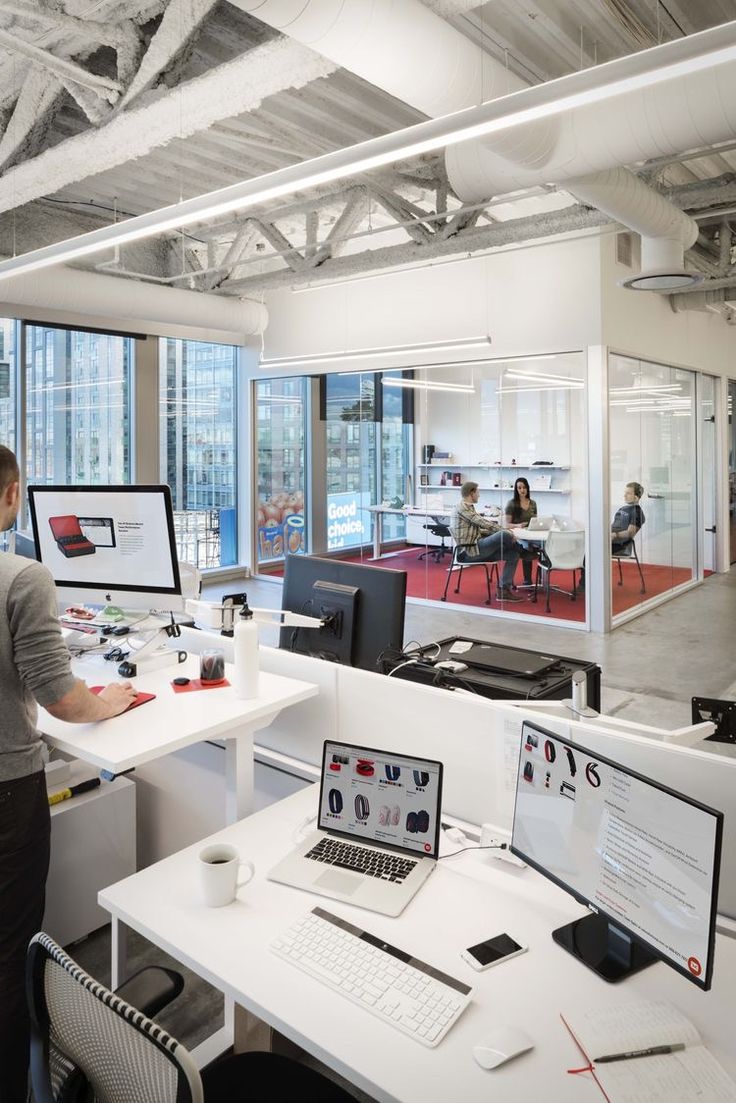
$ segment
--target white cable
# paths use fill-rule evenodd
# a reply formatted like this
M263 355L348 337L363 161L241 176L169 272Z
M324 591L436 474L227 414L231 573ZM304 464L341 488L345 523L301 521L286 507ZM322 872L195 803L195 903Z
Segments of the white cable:
M389 672L387 676L390 677L394 674L399 670L409 665L417 665L420 659L414 658L405 661L401 663L395 667Z

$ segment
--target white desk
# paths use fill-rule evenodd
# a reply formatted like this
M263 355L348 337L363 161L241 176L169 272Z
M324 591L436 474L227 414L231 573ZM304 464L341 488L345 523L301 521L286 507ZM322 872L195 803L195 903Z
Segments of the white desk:
M580 1054L558 1016L562 1006L597 1006L649 998L669 999L695 1023L707 1044L732 1077L736 1077L736 1053L733 1046L733 993L736 974L736 942L720 938L716 950L714 988L705 994L665 965L659 963L618 985L608 985L551 941L552 929L585 913L573 899L530 869L520 870L473 853L444 861L399 918L392 919L265 880L266 871L293 843L293 833L307 814L316 812L317 791L314 786L212 836L230 842L256 863L256 875L232 906L208 910L199 900L195 865L196 845L102 891L98 900L117 921L127 924L382 1103L443 1103L454 1098L467 1103L525 1103L542 1097L555 1103L600 1103L600 1091L587 1075L569 1076L565 1070L582 1065ZM426 1048L268 952L269 942L316 903L476 987L471 1005L436 1050ZM535 1040L535 1049L491 1073L478 1068L470 1049L494 1023L521 1025ZM504 930L531 947L528 953L484 973L475 973L459 956L461 948Z
M72 724L56 719L44 710L39 710L39 727L52 745L60 750L117 774L203 740L222 739L226 745L227 822L234 822L252 811L253 783L253 733L271 723L282 709L316 695L319 689L315 684L264 672L259 676L259 696L251 700L237 700L232 686L195 692L175 693L170 681L181 674L195 679L199 674L199 657L190 655L184 664L170 666L136 677L133 682L137 690L157 694L155 699L123 715L98 723ZM89 655L73 661L74 674L90 685L105 684L118 679L117 664ZM232 681L232 668L226 664L226 674Z

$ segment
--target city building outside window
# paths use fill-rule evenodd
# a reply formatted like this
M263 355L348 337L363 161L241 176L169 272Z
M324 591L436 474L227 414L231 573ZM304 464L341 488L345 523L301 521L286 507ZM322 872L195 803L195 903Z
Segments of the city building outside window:
M166 338L159 343L159 379L160 463L161 479L171 487L179 559L204 570L237 564L237 349L231 346Z

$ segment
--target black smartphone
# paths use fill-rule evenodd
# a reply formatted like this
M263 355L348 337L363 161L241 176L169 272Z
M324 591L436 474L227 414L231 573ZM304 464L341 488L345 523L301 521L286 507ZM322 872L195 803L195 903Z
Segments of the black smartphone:
M529 948L516 941L508 934L502 933L461 951L462 958L474 968L479 971L484 970L501 962L517 956L524 952Z

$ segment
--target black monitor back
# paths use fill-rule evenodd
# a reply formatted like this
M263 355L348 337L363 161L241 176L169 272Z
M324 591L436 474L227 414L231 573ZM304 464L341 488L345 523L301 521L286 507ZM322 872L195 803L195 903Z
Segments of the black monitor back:
M403 642L407 576L405 572L313 556L289 555L286 559L281 609L308 615L319 615L313 588L316 582L321 581L354 587L358 590L353 630L352 665L371 671L378 671L378 657L388 648L401 650ZM318 631L306 628L283 627L280 632L279 647L305 654L319 654Z

